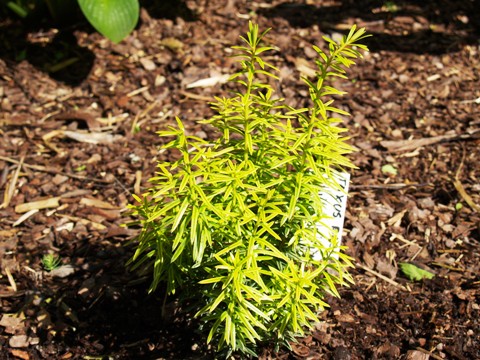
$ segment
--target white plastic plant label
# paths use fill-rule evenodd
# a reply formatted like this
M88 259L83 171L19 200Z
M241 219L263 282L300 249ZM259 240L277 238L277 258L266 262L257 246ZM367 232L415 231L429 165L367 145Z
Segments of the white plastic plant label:
M317 224L317 228L319 233L319 240L323 243L325 247L332 247L331 241L320 234L329 234L332 229L337 232L337 246L341 246L342 235L345 217L348 191L349 188L350 174L342 172L344 173L336 173L336 178L343 191L335 188L331 188L320 194L324 202L323 212L326 217L322 222L322 224ZM318 260L322 258L320 253L317 252L313 254L313 259Z

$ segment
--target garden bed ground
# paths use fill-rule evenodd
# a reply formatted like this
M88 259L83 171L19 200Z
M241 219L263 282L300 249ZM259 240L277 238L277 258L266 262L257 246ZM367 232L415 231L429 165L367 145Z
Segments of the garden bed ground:
M372 52L353 69L350 82L340 81L336 85L349 93L336 103L353 114L344 120L358 152L352 157L358 168L352 172L351 194L347 211L344 240L356 262L354 287L341 289L342 299L327 298L332 307L319 315L319 322L311 335L292 345L292 350L276 353L267 345L261 349L261 359L480 359L480 211L480 11L479 1L321 1L269 2L201 0L187 1L147 2L135 33L116 46L80 22L59 32L43 23L26 29L11 19L0 20L0 198L0 310L0 359L212 359L189 314L170 300L168 318L161 318L162 293L147 296L148 281L125 271L124 265L132 250L123 245L136 234L120 226L128 220L123 208L147 186L157 161L167 157L157 151L161 141L154 132L173 122L176 114L185 121L190 132L206 139L216 135L194 121L212 115L205 101L227 92L227 86L194 87L196 80L209 78L220 82L236 69L228 50L246 30L249 18L264 28L273 27L267 39L280 49L272 54L272 61L280 68L282 81L276 90L293 105L306 103L308 94L299 74L309 74L314 66L311 45L324 46L322 35L338 36L355 23L375 35L367 41ZM398 262L411 262L436 274L435 278L412 284L398 269ZM44 272L40 259L49 252L60 256L64 265L54 274ZM22 216L30 209L23 204L48 199L48 207Z

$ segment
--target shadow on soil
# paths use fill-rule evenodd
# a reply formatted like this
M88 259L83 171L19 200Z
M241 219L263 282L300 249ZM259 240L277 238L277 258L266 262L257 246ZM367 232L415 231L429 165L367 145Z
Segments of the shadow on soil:
M189 8L187 6L184 1L172 0L144 0L140 3L145 9L151 17L159 19L169 19L174 20L179 17L186 21L194 21L196 18L196 14Z
M53 21L49 13L45 7L39 6L34 13L21 20L17 16L0 4L0 58L8 62L16 62L27 61L38 69L48 74L53 79L71 86L78 86L87 78L94 64L95 56L88 48L79 45L75 33L78 29L88 33L95 31L85 19L76 2L72 2L67 10L65 10L66 16L59 16L59 21ZM187 7L183 1L173 0L162 1L158 0L145 0L140 2L141 6L154 18L174 19L178 17L182 18L186 21L191 21L195 19L195 14Z
M204 359L208 354L201 334L197 332L198 326L189 312L179 307L175 299L168 299L162 315L164 297L161 290L148 296L148 279L140 279L125 269L125 264L130 255L130 250L122 245L114 246L110 241L92 239L74 241L58 252L65 263L73 265L76 270L73 274L64 278L53 277L47 274L43 274L43 280L23 279L28 285L24 297L18 299L12 312L22 312L26 315L29 328L37 331L28 335L39 338L39 345L28 349L32 358L51 358L87 356L104 359Z
M92 52L86 48L79 46L74 32L79 29L92 31L86 22L82 19L79 7L75 2L71 2L69 6L61 10L65 12L59 15L56 21L53 20L48 11L42 2L38 2L36 7L26 18L22 19L0 6L0 58L8 62L16 62L27 61L38 69L48 74L54 80L73 86L79 85L89 74L93 66L94 56Z
M359 18L367 23L368 32L374 36L368 40L368 45L371 51L384 50L422 54L426 53L439 54L456 51L466 44L478 44L480 37L480 0L470 0L454 2L447 0L428 0L424 1L406 0L391 1L377 0L343 0L340 6L320 6L300 4L295 2L285 2L275 7L258 11L263 15L269 17L283 17L294 27L309 27L315 24L319 25L322 32L338 31L334 27L349 18ZM409 17L416 19L420 17L427 19L430 24L438 24L443 29L453 28L457 34L462 32L463 36L447 34L448 32L431 27L427 30L422 29L405 35L397 36L375 31L375 27L393 20L405 20Z

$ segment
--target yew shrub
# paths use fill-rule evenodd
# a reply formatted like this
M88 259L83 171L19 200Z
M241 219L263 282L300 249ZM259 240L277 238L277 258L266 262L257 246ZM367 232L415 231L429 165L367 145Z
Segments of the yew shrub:
M188 134L181 120L177 118L178 125L159 132L160 136L170 139L163 149L176 149L180 155L174 162L159 162L156 174L150 181L150 189L130 207L142 230L136 241L136 251L129 265L153 275L151 291L162 285L168 295L180 291L198 304L196 316L200 319L208 341L216 344L219 350L254 355L257 342L270 341L287 344L317 321L317 312L327 306L323 299L326 293L338 296L337 286L351 283L352 279L347 270L352 264L351 259L337 243L337 233L332 229L320 231L318 225L325 221L323 192L340 188L336 176L354 165L346 156L354 150L347 142L338 114L349 114L335 106L331 96L345 94L327 83L333 78L347 79L346 72L368 47L359 42L366 37L365 30L354 27L338 42L325 37L329 51L313 46L318 55L316 80L303 79L308 87L312 105L307 108L293 108L276 96L267 78L278 80L276 67L265 60L265 53L274 49L262 42L267 31L260 33L257 25L251 24L242 45L233 47L241 69L229 79L240 89L229 97L217 98L211 105L216 115L201 122L210 125L218 132L218 138L210 142Z

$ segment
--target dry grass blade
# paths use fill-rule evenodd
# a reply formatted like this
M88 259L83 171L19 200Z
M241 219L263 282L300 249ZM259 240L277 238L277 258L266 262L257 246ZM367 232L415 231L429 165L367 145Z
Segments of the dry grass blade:
M190 99L202 101L206 101L210 102L214 100L214 98L200 95L189 92L187 92L182 90L178 92L180 93L180 94L185 96L185 97Z
M17 293L17 286L15 281L11 273L9 268L7 267L6 266L5 271L6 274L11 287L15 293L16 291Z
M148 90L149 88L149 86L144 86L142 87L137 89L130 92L125 96L129 97L132 97L141 93Z
M405 291L407 291L407 290L404 286L393 280L361 264L357 263L356 266L370 273L387 282L392 285L393 285Z
M477 212L480 212L480 206L477 205L473 200L469 194L467 193L462 184L458 179L455 179L453 183L456 189L460 195L471 208Z
M460 176L461 171L463 167L465 158L466 156L465 149L464 149L461 162L456 173L455 178L453 182L454 186L460 195L463 199L474 211L479 212L480 212L480 206L476 204L475 203L471 197L466 191L464 187L459 178Z
M141 126L141 123L144 123L140 121L140 120L149 114L152 109L158 104L158 101L156 100L150 104L149 105L146 109L136 115L133 122L132 123L131 128L131 132L134 133L137 126Z
M2 204L0 205L0 209L8 207L13 196L21 169L24 161L25 156L22 156L19 162L18 161L18 166L9 184L7 184L7 188L4 194L4 200Z
M18 226L28 219L29 218L39 211L38 209L31 209L31 210L22 215L18 220L14 222L12 226L14 227Z

